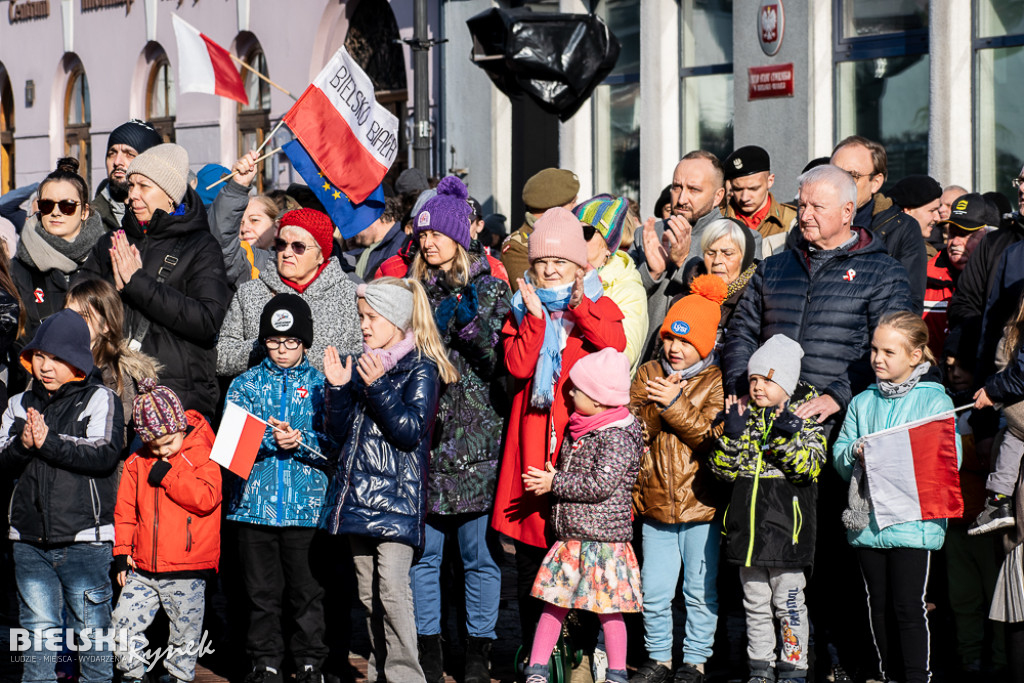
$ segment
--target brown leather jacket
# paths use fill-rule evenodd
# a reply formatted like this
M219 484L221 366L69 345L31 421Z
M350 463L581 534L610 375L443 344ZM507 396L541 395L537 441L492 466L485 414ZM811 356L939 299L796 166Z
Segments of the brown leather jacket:
M647 399L646 381L667 376L659 359L641 365L631 386L631 410L640 417L647 429L646 442L649 448L642 458L639 477L633 492L634 507L638 514L657 522L673 524L711 521L722 498L723 491L708 467L703 461L722 432L722 425L712 426L714 420L724 407L724 396L721 371L716 365L709 366L689 380L678 399L665 409Z

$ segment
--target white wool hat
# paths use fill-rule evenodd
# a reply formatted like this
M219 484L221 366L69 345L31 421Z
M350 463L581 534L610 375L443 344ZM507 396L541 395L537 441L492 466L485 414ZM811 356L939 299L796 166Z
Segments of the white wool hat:
M788 395L792 395L799 381L801 369L801 362L804 352L798 343L787 336L782 334L776 334L751 355L747 368L748 377L752 375L762 376L778 384Z

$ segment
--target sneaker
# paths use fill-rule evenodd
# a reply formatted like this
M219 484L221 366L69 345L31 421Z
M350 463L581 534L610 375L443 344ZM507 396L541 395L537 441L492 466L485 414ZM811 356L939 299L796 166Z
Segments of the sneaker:
M672 674L671 670L652 659L648 659L645 663L640 666L636 672L630 679L630 683L667 683L671 678Z
M591 672L594 683L605 683L606 679L606 673L608 669L608 661L606 651L598 647L594 651L591 657L590 662Z
M546 664L527 665L524 670L525 679L525 683L549 683L549 666Z
M774 683L774 681L764 676L753 676L748 679L746 683Z
M676 671L673 681L676 683L704 683L705 678L703 673L695 665L688 663L683 663L680 668Z
M627 670L623 669L624 670L607 669L606 678L605 677L606 683L628 683L629 679Z
M968 529L968 535L975 536L1015 526L1015 517L1013 509L1013 499L1009 497L1002 497L998 499L991 498L987 500L984 508Z
M243 683L283 683L282 675L276 668L267 666L256 666L245 678Z
M839 665L835 665L833 668L832 678L831 680L835 683L853 683L854 679L845 671L843 667Z
M295 679L295 683L324 683L324 680L320 670L316 667L306 663L300 670L296 672Z

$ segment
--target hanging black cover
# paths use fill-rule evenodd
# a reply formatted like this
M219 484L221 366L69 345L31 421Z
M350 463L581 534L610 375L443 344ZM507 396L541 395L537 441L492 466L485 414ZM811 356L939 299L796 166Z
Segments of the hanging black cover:
M614 67L620 51L620 42L597 15L537 13L524 9L501 10L494 8L468 19L467 24L474 39L474 62L487 72L497 87L510 97L524 92L534 99L542 109L557 115L562 122L571 118Z

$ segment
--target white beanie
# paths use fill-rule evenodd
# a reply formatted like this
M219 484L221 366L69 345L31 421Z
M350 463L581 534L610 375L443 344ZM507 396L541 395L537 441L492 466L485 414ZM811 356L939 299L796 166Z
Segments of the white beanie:
M752 375L758 375L776 383L789 395L793 394L799 381L801 368L801 362L804 352L798 343L785 335L781 334L776 334L751 355L747 368L748 377Z

